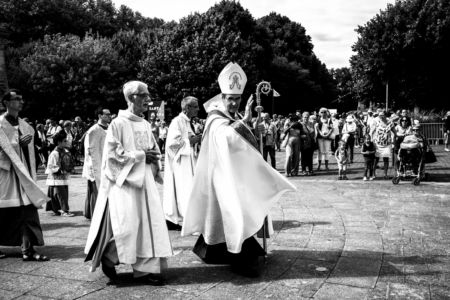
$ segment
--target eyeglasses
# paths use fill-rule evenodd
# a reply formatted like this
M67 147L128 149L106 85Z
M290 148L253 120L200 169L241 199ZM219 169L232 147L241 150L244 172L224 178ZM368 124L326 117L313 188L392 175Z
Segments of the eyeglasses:
M131 95L133 95L146 98L150 98L150 94L146 93L136 94L138 93L134 94Z
M10 101L23 101L23 100L22 96L15 96L15 97L10 99Z

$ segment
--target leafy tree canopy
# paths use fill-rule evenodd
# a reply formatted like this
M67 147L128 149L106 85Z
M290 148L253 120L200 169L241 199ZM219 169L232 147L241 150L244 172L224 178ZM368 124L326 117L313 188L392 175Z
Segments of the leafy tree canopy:
M179 110L179 103L185 95L195 95L203 102L220 92L216 80L221 69L230 61L238 62L244 69L249 79L247 86L255 86L263 69L271 60L271 49L265 43L264 31L260 29L248 11L237 2L223 1L202 14L197 13L184 18L170 31L166 32L160 40L148 49L147 55L141 62L141 69L139 76L142 80L152 83L150 87L153 97L160 100L167 100L175 109Z
M154 97L161 100L168 100L174 109L179 109L179 101L188 94L196 96L205 101L220 92L216 81L219 72L229 61L235 61L243 67L249 80L244 97L245 101L257 83L263 79L271 82L274 88L282 93L284 102L277 103L278 111L286 112L307 103L306 99L320 100L316 105L334 98L333 81L325 66L314 55L312 51L313 47L302 26L276 14L272 14L256 21L247 10L242 7L240 3L233 1L222 1L203 14L196 13L184 18L170 31L166 32L163 38L149 48L147 55L141 62L140 78L147 82L152 82L151 91ZM266 97L263 101L267 111L271 111L271 104ZM301 104L294 101L299 98L305 101Z
M120 90L121 85L127 80L126 76L128 71L124 61L113 47L110 39L91 36L89 35L82 39L78 36L57 34L53 36L45 36L43 40L35 44L29 55L19 64L27 77L27 83L23 88L28 91L28 95L33 97L34 101L25 107L30 113L35 116L38 112L44 115L63 116L67 117L92 111L100 105L114 109L124 105Z
M140 13L134 12L129 8L123 5L117 10L111 0L2 0L0 3L0 27L6 31L7 39L17 46L25 42L39 39L46 35L59 33L64 34L73 34L83 37L87 31L104 36L111 36L120 30L134 30L138 32L148 28L154 28L162 26L165 23L160 19L152 19L143 17Z
M423 108L443 108L448 106L448 98L445 88L449 77L441 76L449 71L450 59L448 53L450 53L450 2L446 0L425 1L421 0L406 0L397 2L378 14L366 24L356 30L359 36L357 41L353 48L356 53L351 59L351 64L355 77L355 90L360 100L377 102L384 98L385 84L389 83L390 98L400 106L419 106Z

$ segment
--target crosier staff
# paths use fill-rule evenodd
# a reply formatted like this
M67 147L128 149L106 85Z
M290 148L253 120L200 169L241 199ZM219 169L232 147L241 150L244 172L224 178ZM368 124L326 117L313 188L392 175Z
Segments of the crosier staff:
M258 114L256 122L258 125L261 121L261 114L262 110L261 101L261 93L267 95L270 93L271 89L271 85L269 82L265 81L261 81L261 82L257 84L256 91L256 101L257 105L256 109ZM268 228L268 217L266 216L264 220L263 227L263 248L266 253L267 253L267 238L266 236ZM263 154L263 136L261 130L259 133L259 139L260 153Z

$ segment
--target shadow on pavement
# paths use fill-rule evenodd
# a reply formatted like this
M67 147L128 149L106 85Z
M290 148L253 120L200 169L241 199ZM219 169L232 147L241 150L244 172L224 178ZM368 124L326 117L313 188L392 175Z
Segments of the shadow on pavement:
M290 279L326 279L333 271L333 277L337 278L348 277L359 278L383 276L438 276L445 272L432 271L427 269L427 265L441 263L440 257L445 260L444 256L435 256L425 257L417 256L401 257L386 253L383 262L381 262L382 252L356 252L347 253L348 256L342 257L346 262L342 264L338 263L339 252L306 250L277 250L270 253L265 265L261 269L261 275L257 278L247 278L233 273L228 265L212 265L202 264L197 266L187 265L183 267L170 268L164 273L169 285L184 285L214 283L228 281L235 285L244 285L254 282L269 282ZM132 273L122 273L117 287L136 286L141 284L133 282Z
M44 254L54 260L62 261L70 259L82 259L84 260L86 256L84 253L84 247L82 246L55 245L48 245L40 247L36 247L36 250L40 253Z
M49 231L64 228L68 228L66 227L73 228L89 228L90 224L91 223L78 223L64 222L61 222L57 223L41 223L42 230L45 231Z
M84 247L80 246L53 245L46 245L42 246L36 246L35 249L37 252L43 254L51 258L50 263L54 260L64 260L77 258L81 258L84 260L85 256L84 251ZM0 247L1 251L7 254L7 257L12 258L22 258L20 247Z
M437 174L429 173L429 179L426 180L426 182L450 182L450 171L449 169L449 174ZM433 170L429 171L432 172L432 171Z

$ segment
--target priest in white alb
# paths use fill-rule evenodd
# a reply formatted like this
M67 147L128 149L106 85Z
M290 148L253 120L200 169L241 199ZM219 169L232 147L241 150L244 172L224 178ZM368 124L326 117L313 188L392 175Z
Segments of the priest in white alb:
M100 107L96 110L98 118L98 122L89 128L85 135L84 142L84 160L82 176L87 180L87 193L85 202L84 215L87 219L91 219L94 211L97 196L100 185L101 165L105 138L108 125L111 121L111 114L109 110Z
M230 263L233 271L246 276L253 277L259 274L258 258L266 254L254 237L261 228L273 204L287 191L295 191L295 187L267 163L259 152L255 136L262 129L258 127L255 133L251 126L251 109L253 98L249 98L245 110L245 116L238 115L238 111L247 78L241 67L235 63L229 63L221 72L218 79L221 93L204 104L208 116L204 130L202 144L195 171L192 191L190 195L182 228L182 236L197 233L201 234L193 251L208 263Z
M21 246L23 261L48 261L50 257L37 253L34 247L44 245L43 235L39 217L38 209L49 200L36 183L36 165L34 149L34 129L25 121L18 116L25 103L19 91L12 88L3 95L2 102L8 111L0 116L0 246ZM0 250L0 258L7 257Z
M124 84L123 91L128 109L119 111L118 116L111 123L106 134L102 164L100 188L85 250L87 256L86 260L92 260L92 272L101 264L103 272L113 281L118 279L114 266L120 263L125 264L131 264L135 280L144 284L157 285L164 285L164 278L160 275L167 264L166 257L173 255L172 249L166 224L162 205L154 179L160 179L160 152L152 132L150 124L144 119L142 113L148 110L148 104L150 100L147 84L137 81L131 81Z
M196 135L191 120L197 116L199 110L198 99L192 96L188 96L181 100L181 106L182 112L171 121L168 131L165 150L164 189L163 205L166 218L174 228L182 224L188 198L192 188L192 180L196 163L196 154L193 146L201 141L201 135Z

